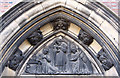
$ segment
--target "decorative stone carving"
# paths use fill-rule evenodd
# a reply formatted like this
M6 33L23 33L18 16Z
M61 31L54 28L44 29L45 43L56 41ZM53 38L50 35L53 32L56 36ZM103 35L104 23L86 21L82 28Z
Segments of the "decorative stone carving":
M43 36L41 31L39 30L37 30L34 32L27 38L28 40L32 45L36 45L38 42L42 40Z
M23 59L24 57L21 50L18 49L9 59L8 64L7 64L9 68L14 69L12 70L16 70L20 63Z
M72 64L71 63L72 67L71 65L72 71L72 73L77 74L89 74L93 73L93 71L91 63L83 51L77 46L73 43L74 44L71 44L70 48L71 46L71 52L70 57L71 59L70 60Z
M113 63L109 56L107 54L104 50L105 49L101 49L98 54L97 57L102 64L102 65L105 70L105 71L110 69L113 65Z
M70 22L67 20L62 18L58 18L53 21L52 22L54 31L55 30L60 30L58 29L68 30L69 25L70 27Z
M81 74L83 75L88 74L86 75L90 74L93 74L93 68L90 61L85 54L79 47L79 46L74 43L71 43L70 41L63 39L57 39L55 40L49 45L44 48L41 53L35 54L29 61L26 66L25 73L30 74Z
M93 41L93 37L88 34L88 33L81 29L79 33L78 37L84 44L89 46Z

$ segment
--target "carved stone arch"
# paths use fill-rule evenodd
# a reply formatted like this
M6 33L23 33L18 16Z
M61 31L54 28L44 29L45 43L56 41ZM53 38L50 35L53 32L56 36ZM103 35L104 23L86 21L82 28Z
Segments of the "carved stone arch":
M4 72L9 71L11 71L15 73L14 75L21 75L21 66L23 69L26 65L24 64L30 64L42 65L42 64L39 59L36 63L37 58L33 59L29 62L30 58L27 57L34 57L32 53L40 46L42 46L42 43L47 42L44 40L52 39L52 36L57 36L57 34L59 35L64 34L70 37L74 41L68 40L69 45L71 42L76 43L82 46L88 53L89 54L85 54L86 59L87 59L93 62L94 59L94 61L93 65L98 68L93 71L91 69L93 67L87 67L90 68L90 69L86 69L86 71L95 72L99 72L95 74L104 75L108 72L111 72L108 70L115 70L115 75L120 74L120 62L119 64L120 58L120 54L118 48L118 39L117 41L118 35L117 35L112 34L114 33L118 34L119 30L118 20L115 20L119 18L110 11L108 10L102 5L98 2L94 2L88 1L84 2L71 0L67 1L59 0L61 1L54 1L50 0L42 1L41 0L37 2L22 2L16 5L19 9L12 8L6 13L2 16L2 19L1 24L2 24L0 37L2 38L0 42L1 46L0 48L1 54L0 53L1 62L0 60L1 75L4 75ZM71 74L88 75L93 75L96 73L85 73L84 69L82 73L78 70L77 73L71 71L67 69L66 70L62 69L65 68L64 65L61 65L57 67L53 67L62 71L56 71L56 73L51 73L45 72L39 73L35 73L36 71L32 73L28 72L30 76L30 74L39 74L37 75L46 74L54 74L54 75L58 74L62 75L63 74ZM59 47L60 53L64 53L63 56L68 54L63 52L65 47L61 48L61 46L59 46ZM113 33L109 33L111 32L103 25L108 25L108 26L113 32ZM63 46L67 45L64 42L65 38L64 40L63 38L63 44L60 40L60 42ZM11 18L9 18L13 15L9 15L13 12L13 14L16 14ZM48 47L49 47L53 44L48 42ZM77 50L73 48L73 52ZM68 51L72 48L67 48ZM62 64L66 64L67 63L61 62ZM42 49L46 48L45 45ZM98 47L94 47L99 45L99 50ZM26 8L22 8L26 6L28 6ZM84 63L87 66L87 62ZM77 65L77 68L81 66ZM72 60L69 59L67 62ZM77 5L70 4L73 3ZM92 6L90 5L94 6L96 7L90 7ZM48 61L47 65L48 63L49 65L49 59ZM35 66L33 65L33 70ZM66 56L65 59L68 59ZM40 53L43 55L45 54ZM46 59L48 58L43 57ZM19 6L24 6L22 7ZM61 54L60 55L62 58ZM88 57L90 56L91 58ZM68 73L65 72L70 72Z

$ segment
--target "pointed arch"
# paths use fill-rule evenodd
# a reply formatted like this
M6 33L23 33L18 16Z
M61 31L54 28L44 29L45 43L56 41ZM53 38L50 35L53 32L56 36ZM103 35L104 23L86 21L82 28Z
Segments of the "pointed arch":
M34 32L44 26L45 24L50 23L54 20L60 17L65 19L76 25L92 36L104 50L108 55L113 62L114 65L119 75L120 71L119 72L120 64L119 62L120 58L120 54L116 42L118 43L116 40L113 40L115 36L115 39L118 37L115 35L114 37L113 33L109 33L108 29L106 29L102 26L107 25L108 25L108 27L112 28L113 32L117 34L119 31L119 26L116 19L120 19L113 14L109 14L106 16L104 13L108 13L104 7L98 2L89 2L91 1L86 2L86 3L72 0L66 1L60 0L62 1L59 1L47 0L42 2L42 1L38 3L34 2L30 2L20 3L17 5L16 6L21 9L20 6L24 4L24 6L27 5L25 6L29 5L29 6L17 13L17 11L19 11L14 9L16 8L13 8L7 13L2 16L3 19L1 23L3 24L0 37L1 36L3 36L3 37L0 42L1 42L1 48L0 46L1 51L0 55L2 56L1 59L0 64L1 69L3 68L2 73L4 70L4 69L10 58L16 51L21 44ZM11 14L9 17L5 17L12 13L10 12L16 13L11 19ZM89 4L96 6L94 9ZM76 38L77 39L79 40L78 35L80 34L75 34L77 35ZM51 30L53 31L51 33L55 34L55 30ZM46 38L43 34L43 40ZM99 60L96 58L98 57L94 56L95 58L93 58ZM114 22L110 22L110 21L114 20ZM77 5L70 4L73 3ZM112 18L109 18L110 16L112 16ZM110 19L107 20L107 17ZM5 19L9 19L8 21ZM102 14L101 13L101 12L104 12ZM102 6L101 8L99 7ZM95 15L96 17L93 16ZM17 70L18 71L21 69Z

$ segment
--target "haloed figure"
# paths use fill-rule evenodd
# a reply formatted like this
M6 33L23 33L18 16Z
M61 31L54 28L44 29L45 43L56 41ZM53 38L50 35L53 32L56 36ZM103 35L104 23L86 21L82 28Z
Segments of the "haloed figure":
M67 45L65 42L60 42L60 45L58 47L60 48L57 50L56 57L55 66L58 67L59 71L59 73L65 72L66 68L67 59L66 59Z

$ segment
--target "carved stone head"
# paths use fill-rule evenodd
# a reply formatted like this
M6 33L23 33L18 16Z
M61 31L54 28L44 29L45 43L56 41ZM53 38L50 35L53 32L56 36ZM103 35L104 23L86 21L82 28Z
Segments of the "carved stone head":
M44 55L47 55L49 53L49 49L45 48L46 49L42 49L44 50L42 51Z
M55 19L52 23L55 31L56 30L60 30L58 29L68 30L68 28L70 24L71 23L67 20L63 18L59 18Z
M71 49L71 51L74 55L76 53L78 48L77 47L73 42L70 47Z
M34 32L27 38L29 42L33 45L36 45L41 39L42 41L43 36L41 31L39 30L37 30Z
M107 54L103 49L101 49L97 56L97 57L102 64L102 65L105 70L109 70L113 65L113 63L109 56Z
M89 34L83 30L80 30L78 37L85 45L90 45L93 41L93 37Z
M67 43L65 42L61 42L61 44L60 49L65 53L66 53L68 48L67 47Z

